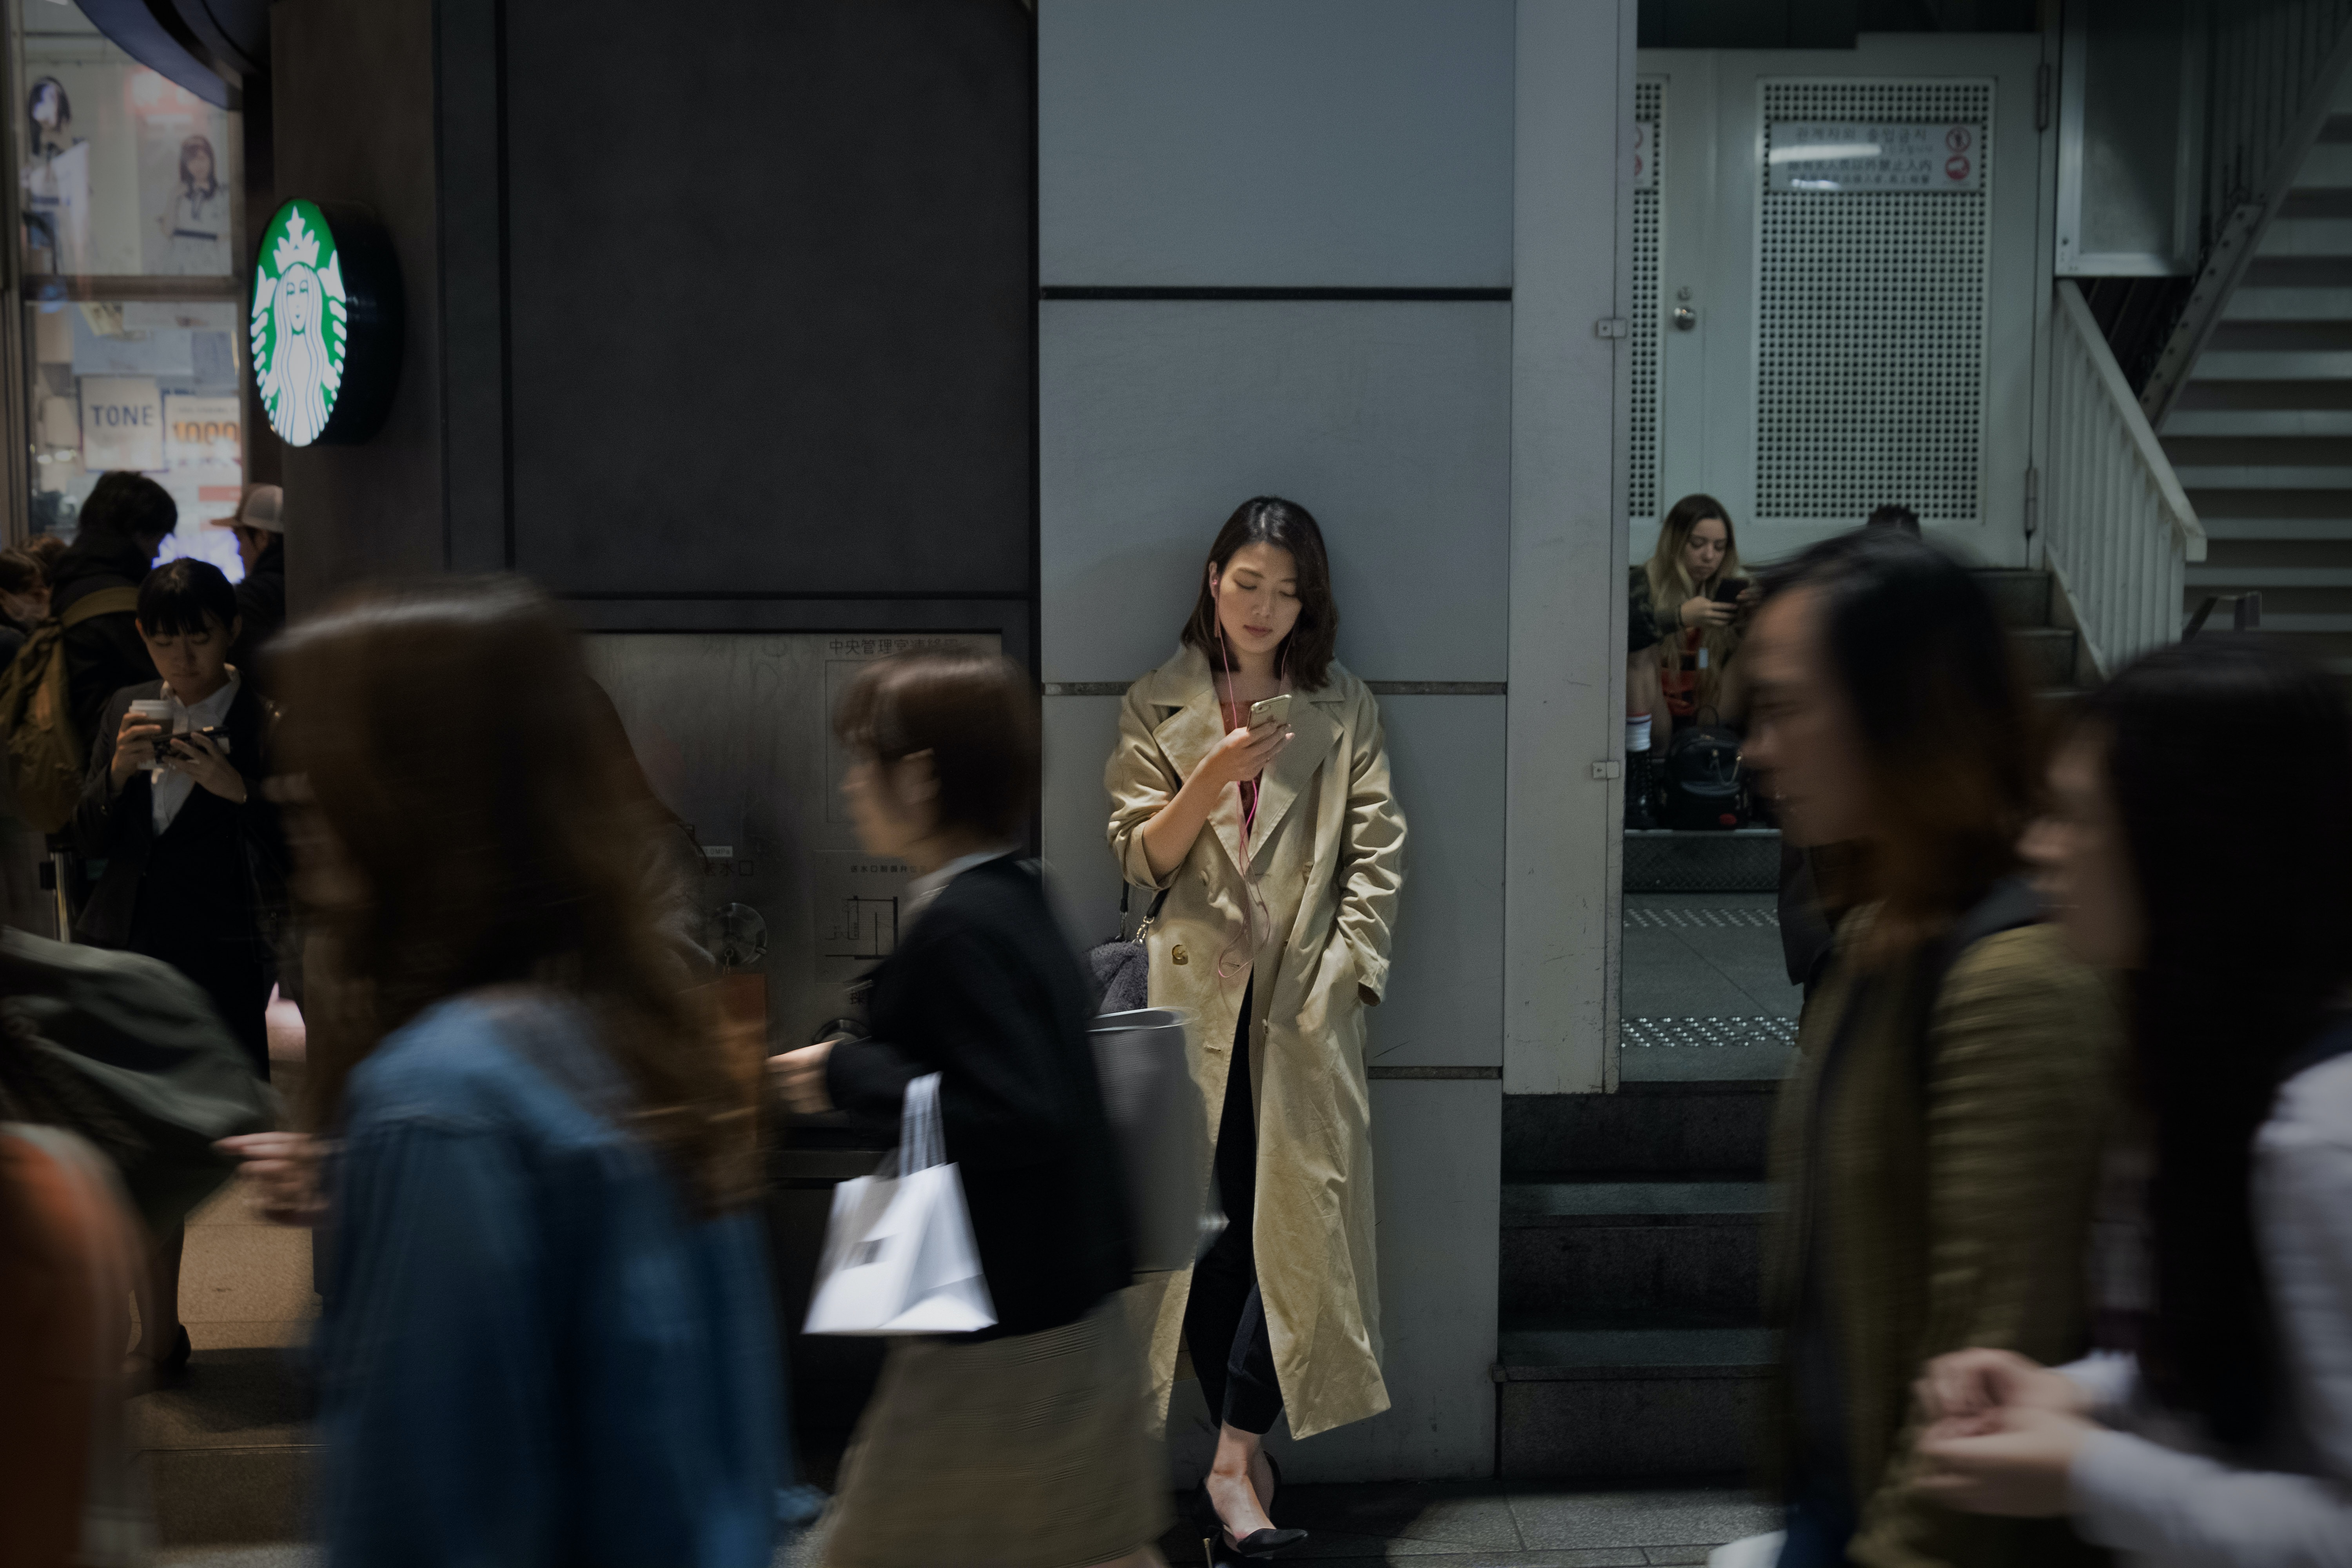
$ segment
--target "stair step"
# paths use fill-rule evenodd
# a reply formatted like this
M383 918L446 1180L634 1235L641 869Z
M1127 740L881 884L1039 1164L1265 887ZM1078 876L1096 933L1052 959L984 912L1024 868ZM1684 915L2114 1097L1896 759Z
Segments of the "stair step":
M2315 320L2336 321L2352 320L2352 287L2252 286L2242 282L2225 306L2222 320L2229 322Z
M1992 601L2005 626L2044 629L2050 623L2052 580L2048 572L2026 569L1980 568L1972 573Z
M2308 184L2299 182L2281 197L2276 216L2281 219L2352 219L2352 187L2337 184Z
M2190 564L2184 568L2184 583L2190 590L2240 592L2251 589L2273 590L2285 588L2352 588L2352 567L2278 567L2257 564Z
M1770 1206L1769 1189L1760 1181L1603 1180L1583 1182L1517 1181L1503 1185L1499 1289L1501 1310L1507 1321L1539 1314L1590 1318L1596 1315L1671 1316L1742 1325L1756 1321L1760 1299L1762 1222Z
M2287 542L2322 542L2352 541L2352 519L2209 516L2200 510L2198 518L2210 541Z
M1773 1369L1773 1336L1762 1329L1568 1330L1505 1326L1493 1374L1497 1385L1498 1469L1503 1479L1694 1477L1744 1472L1753 1464Z
M1507 1095L1504 1098L1502 1163L1507 1176L1562 1178L1580 1175L1676 1176L1703 1172L1743 1179L1761 1177L1778 1081L1761 1077L1706 1081L1646 1081L1623 1078L1614 1094Z
M2173 407L2174 417L2184 412L2211 409L2296 409L2332 410L2352 409L2352 383L2332 380L2214 380L2192 375ZM2352 258L2344 263L2348 279L2352 279Z
M2340 407L2285 406L2182 410L2177 407L2167 418L2162 437L2168 440L2189 437L2242 438L2322 438L2352 439L2352 403Z
M2010 627L2010 637L2030 685L2038 689L2065 687L2073 683L2075 664L2076 633L2064 627Z
M2263 258L2342 257L2352 254L2352 219L2321 217L2275 218L2264 232L2258 252Z

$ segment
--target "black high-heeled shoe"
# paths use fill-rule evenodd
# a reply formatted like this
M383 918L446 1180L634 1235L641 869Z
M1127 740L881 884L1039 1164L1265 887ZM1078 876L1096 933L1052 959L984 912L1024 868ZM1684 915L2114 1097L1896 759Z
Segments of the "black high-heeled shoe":
M1307 1541L1309 1531L1269 1526L1237 1539L1225 1524L1210 1499L1204 1477L1196 1488L1192 1507L1197 1523L1208 1531L1213 1564L1234 1559L1264 1559ZM1267 1455L1268 1466L1274 1473L1276 1495L1281 1486L1278 1465Z

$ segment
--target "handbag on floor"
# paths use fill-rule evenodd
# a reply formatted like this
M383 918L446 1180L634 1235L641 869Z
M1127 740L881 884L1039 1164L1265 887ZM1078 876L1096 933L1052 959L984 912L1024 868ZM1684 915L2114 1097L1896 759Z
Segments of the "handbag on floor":
M803 1332L811 1334L856 1335L947 1334L969 1332L992 1326L997 1321L980 1266L957 1166L946 1161L939 1109L940 1074L914 1079L904 1096L900 1143L886 1173L854 1179L836 1187Z

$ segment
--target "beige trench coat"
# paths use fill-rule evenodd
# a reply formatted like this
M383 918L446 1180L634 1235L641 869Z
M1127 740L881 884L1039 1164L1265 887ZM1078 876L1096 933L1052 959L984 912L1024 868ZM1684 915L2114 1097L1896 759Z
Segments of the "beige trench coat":
M1265 773L1252 840L1250 874L1265 899L1252 952L1244 910L1239 791L1226 790L1182 865L1168 879L1152 877L1138 831L1166 805L1224 732L1205 656L1189 647L1127 692L1118 742L1107 766L1110 845L1129 884L1169 889L1149 937L1150 1004L1190 1013L1192 1063L1213 1142L1241 1002L1255 974L1251 1054L1258 1128L1255 1236L1259 1280L1283 1401L1293 1436L1302 1437L1381 1413L1391 1403L1381 1373L1362 997L1384 992L1402 868L1405 821L1392 796L1379 709L1366 687L1335 663L1323 689L1297 695L1289 713L1294 738ZM1139 1285L1137 1310L1150 1320L1156 1411L1165 1420L1191 1279L1190 1271Z

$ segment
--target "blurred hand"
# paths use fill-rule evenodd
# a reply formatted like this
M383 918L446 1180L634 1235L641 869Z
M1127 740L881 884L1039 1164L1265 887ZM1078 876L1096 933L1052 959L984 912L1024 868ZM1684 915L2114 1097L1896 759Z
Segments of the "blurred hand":
M1259 776L1267 763L1286 746L1294 734L1286 726L1269 724L1229 731L1196 768L1196 775L1219 787Z
M1703 596L1695 595L1684 602L1679 612L1680 623L1686 627L1713 627L1727 625L1733 617L1734 605L1718 602Z
M214 1147L242 1161L239 1172L251 1210L272 1224L313 1227L324 1222L327 1211L318 1179L322 1147L318 1140L299 1132L277 1131L245 1135L218 1141Z
M214 740L198 732L173 737L167 757L167 765L191 777L201 787L235 804L243 805L247 797L246 782Z
M2018 1518L2062 1516L2070 1510L2070 1471L2084 1442L2100 1428L2082 1416L2023 1405L2005 1406L1983 1420L1957 1419L1931 1426L1916 1445L1921 1463L1912 1489L1921 1495L1959 1511ZM1976 1430L1989 1421L1990 1430Z
M791 1110L804 1115L822 1114L833 1109L825 1085L826 1065L834 1047L838 1043L837 1038L769 1058L769 1066Z
M1913 1389L1925 1419L1931 1423L1985 1421L2004 1407L2030 1408L2073 1415L2088 1415L2089 1397L2078 1384L2017 1353L2004 1350L1974 1348L1939 1356L1929 1363Z
M164 726L157 721L126 710L119 728L110 768L110 787L118 793L139 770L148 765L157 756L157 742L165 733Z

